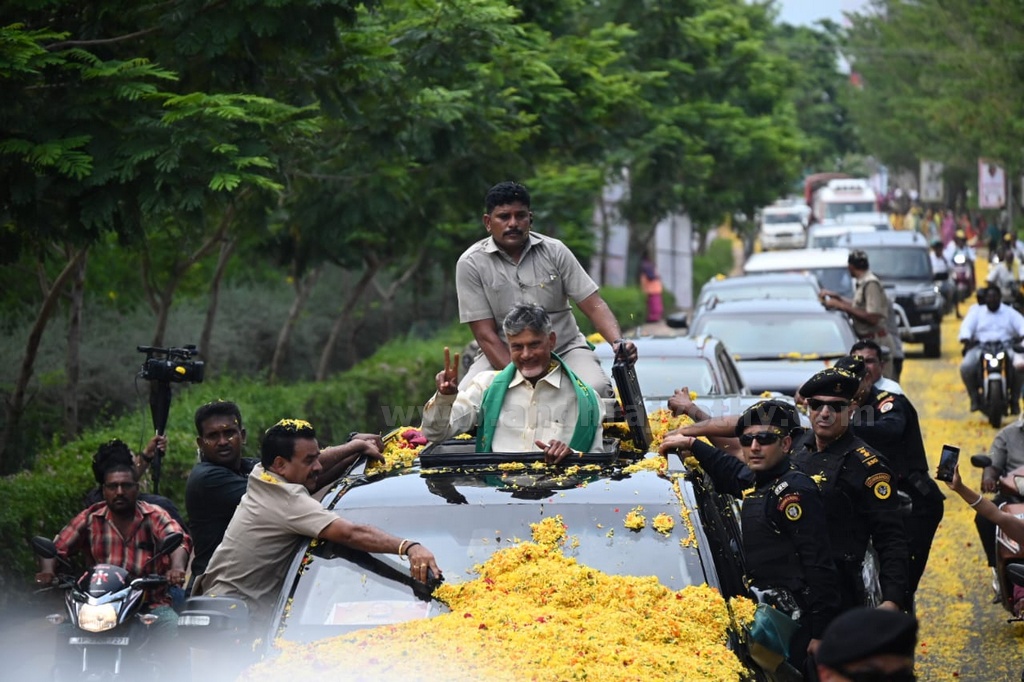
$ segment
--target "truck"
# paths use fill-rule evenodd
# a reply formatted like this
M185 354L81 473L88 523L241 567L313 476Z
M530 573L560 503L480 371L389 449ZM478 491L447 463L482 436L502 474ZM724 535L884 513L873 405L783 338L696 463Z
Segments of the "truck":
M842 220L843 216L854 213L867 213L876 212L878 204L877 197L868 180L863 178L833 178L813 193L811 201L812 217L814 222L825 222Z

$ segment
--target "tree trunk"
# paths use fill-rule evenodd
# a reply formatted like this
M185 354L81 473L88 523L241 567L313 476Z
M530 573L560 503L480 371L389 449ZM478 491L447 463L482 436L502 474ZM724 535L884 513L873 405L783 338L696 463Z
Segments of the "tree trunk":
M197 262L209 254L219 242L223 242L233 219L235 212L234 205L229 205L225 210L215 233L210 236L193 252L183 260L175 263L166 284L161 288L157 286L147 251L143 251L141 264L142 268L142 280L145 296L151 308L158 317L151 345L158 347L163 345L168 320L175 293L185 275Z
M367 259L367 266L362 275L351 291L332 327L331 331L321 353L315 377L316 381L323 381L326 377L337 341L348 322L352 311L377 273L383 266L383 262L372 259Z
M66 372L67 378L64 394L64 437L69 441L77 437L79 428L78 411L78 395L80 372L80 354L87 257L83 257L74 271L70 290L69 317L67 336Z
M268 373L268 384L274 384L280 375L281 368L286 358L291 335L300 315L314 288L322 272L322 267L316 267L306 273L302 276L293 278L296 295L291 306L286 320L279 333Z
M398 292L408 281L414 275L418 273L426 253L426 247L422 247L418 253L414 262L404 270L401 276L390 284L386 289L380 286L375 277L371 282L376 292L382 300L382 313L385 317L385 338L389 339L393 337L393 318L394 300Z
M38 312L27 341L24 355L14 389L7 401L6 410L7 415L2 436L0 436L0 472L7 473L8 451L17 431L24 408L25 394L32 375L42 336L57 304L61 292L67 281L75 272L86 255L86 248L77 252L46 291L43 302Z
M212 333L219 301L220 288L227 265L236 245L236 240L228 239L221 244L219 257L210 286L210 297L203 328L198 346L202 360L206 363L206 370L209 371L212 356L211 349Z

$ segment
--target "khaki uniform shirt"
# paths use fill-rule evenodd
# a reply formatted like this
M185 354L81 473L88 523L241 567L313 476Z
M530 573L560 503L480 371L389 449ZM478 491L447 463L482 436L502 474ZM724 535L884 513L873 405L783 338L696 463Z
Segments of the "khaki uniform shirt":
M579 415L575 388L560 367L556 367L533 386L517 370L504 399L493 439L493 452L538 452L537 439L547 442L557 439L568 444L571 440ZM487 370L475 376L467 388L454 395L435 394L425 405L421 427L424 435L430 442L439 442L470 430L476 425L484 392L491 384L499 372ZM603 451L603 429L599 423L590 452Z
M545 309L550 315L557 345L555 352L560 353L587 345L571 311L570 300L578 302L598 291L598 286L586 272L569 249L559 240L532 232L517 264L489 236L468 248L459 258L456 268L456 282L460 319L464 323L489 319L496 320L499 336L504 342L505 336L500 324L515 304L532 303Z
M198 579L192 594L241 598L246 602L255 621L268 618L284 583L287 569L300 545L319 534L338 517L334 512L323 508L319 502L311 497L305 486L291 483L257 464L249 476L247 492L242 498L225 532L224 538L213 554L205 574Z
M888 323L891 305L880 280L870 271L857 281L853 301L855 307L870 313L880 314L882 317L878 324L870 325L856 318L852 319L854 330L859 338L873 340L881 346L891 347L888 337Z

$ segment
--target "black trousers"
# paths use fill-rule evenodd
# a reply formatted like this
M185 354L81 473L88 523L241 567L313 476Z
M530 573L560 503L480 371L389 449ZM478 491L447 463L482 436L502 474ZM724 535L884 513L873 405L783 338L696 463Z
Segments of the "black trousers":
M908 591L904 606L906 612L913 613L914 595L925 570L934 536L944 514L943 496L935 482L928 478L929 487L934 488L928 495L922 496L915 490L908 491L911 495L913 503L911 512L904 516L904 528L908 543L909 562L908 581Z

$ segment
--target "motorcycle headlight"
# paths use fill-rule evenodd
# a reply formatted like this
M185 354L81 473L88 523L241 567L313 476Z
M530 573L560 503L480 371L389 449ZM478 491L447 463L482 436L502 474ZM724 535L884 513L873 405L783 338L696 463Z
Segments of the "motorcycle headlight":
M961 264L961 265L966 263L966 256L961 253L959 253L953 256L953 264Z
M991 368L997 368L999 364L997 360L994 358L988 358L988 363Z
M995 357L995 360L1000 361L1005 358L1005 352L1000 351Z
M107 604L99 605L83 604L78 613L78 624L81 629L91 632L102 632L114 628L117 624L117 613L113 604Z
M935 306L937 302L937 294L933 291L929 291L925 292L921 292L914 295L913 299L916 306L926 308Z

